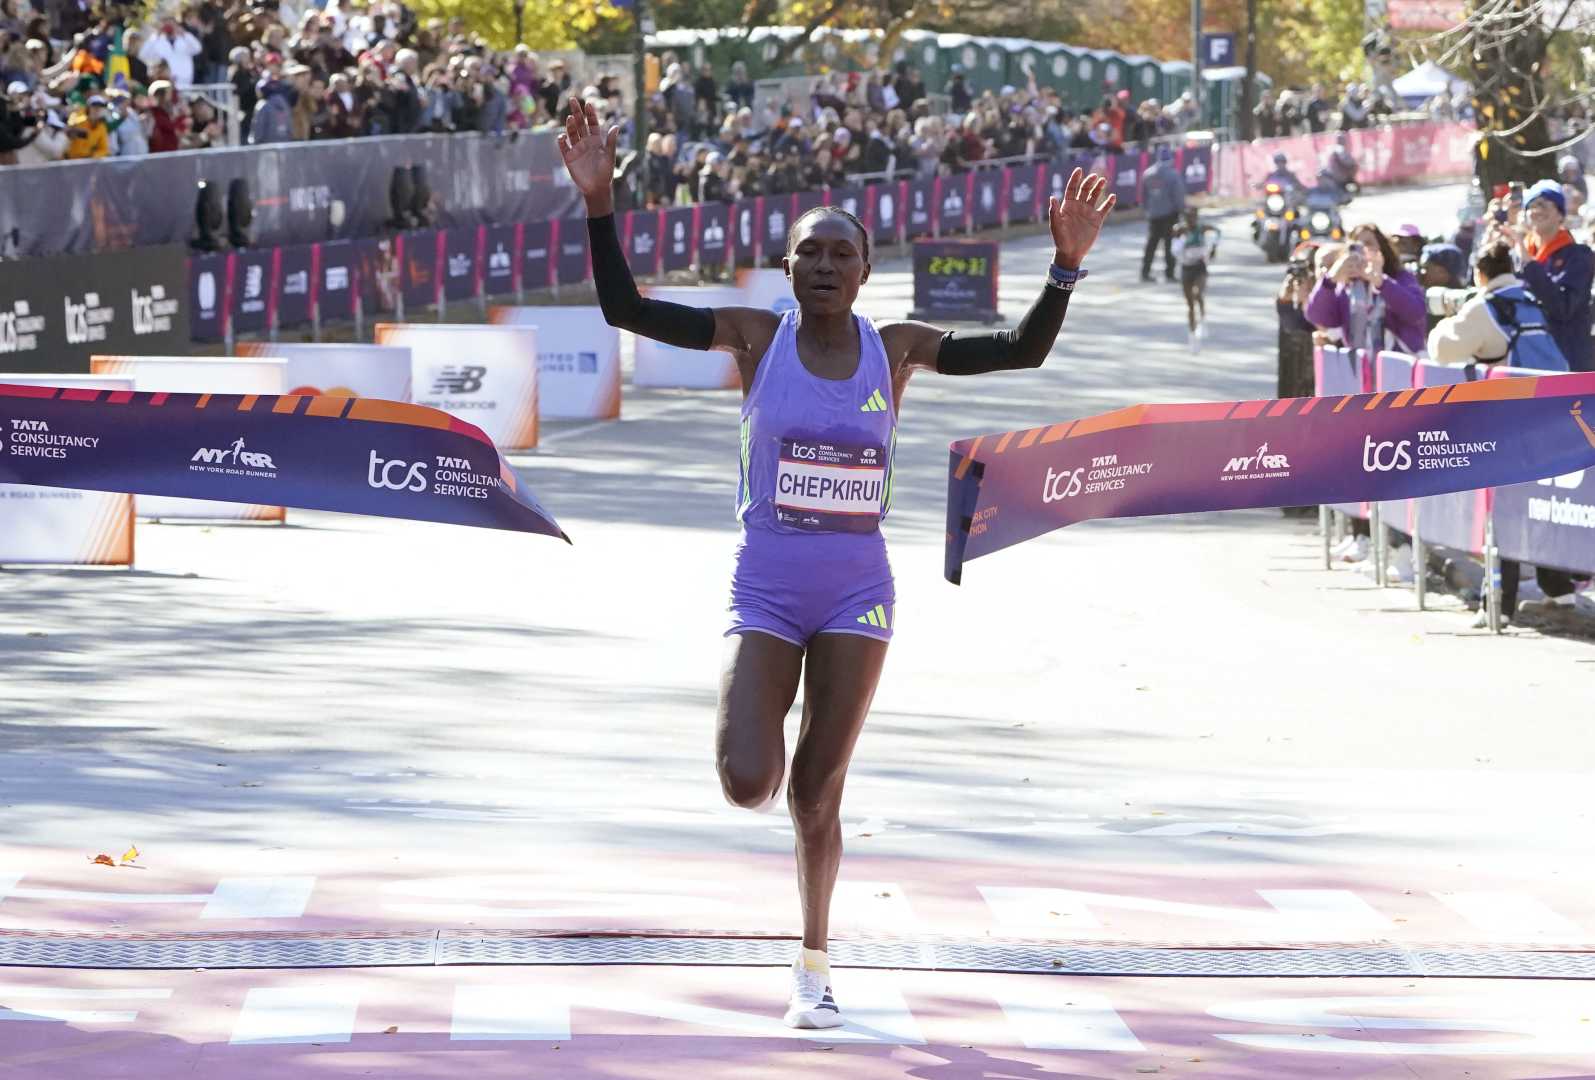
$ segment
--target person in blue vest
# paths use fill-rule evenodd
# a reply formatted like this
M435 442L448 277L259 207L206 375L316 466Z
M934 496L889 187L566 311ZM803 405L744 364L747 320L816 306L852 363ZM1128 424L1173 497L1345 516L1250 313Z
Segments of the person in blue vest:
M1591 288L1595 278L1595 250L1575 241L1564 225L1567 207L1564 193L1559 183L1543 179L1525 192L1523 217L1527 226L1519 251L1521 262L1519 273L1523 283L1542 305L1551 332L1572 371L1595 371L1595 352L1591 340Z

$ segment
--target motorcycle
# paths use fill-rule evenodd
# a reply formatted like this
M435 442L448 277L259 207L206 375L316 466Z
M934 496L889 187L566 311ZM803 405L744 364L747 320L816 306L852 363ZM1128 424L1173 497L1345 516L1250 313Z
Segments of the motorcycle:
M1286 259L1293 244L1291 238L1292 224L1296 216L1295 211L1289 207L1287 193L1281 183L1269 182L1265 185L1262 205L1257 208L1252 226L1254 243L1262 249L1268 261L1272 263L1282 262Z
M1339 199L1334 191L1320 187L1307 192L1301 205L1296 209L1293 221L1293 242L1316 240L1340 241L1344 235Z
M1361 193L1360 185L1354 176L1344 177L1338 175L1326 165L1317 175L1318 188L1331 191L1335 195L1337 204L1343 206L1349 204L1353 198Z

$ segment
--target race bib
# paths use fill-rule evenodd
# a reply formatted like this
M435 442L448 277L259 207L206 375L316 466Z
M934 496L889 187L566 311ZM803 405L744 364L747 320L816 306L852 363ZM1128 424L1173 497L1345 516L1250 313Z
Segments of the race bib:
M886 488L888 465L883 447L857 446L796 439L783 439L777 473L774 506L778 522L787 526L816 531L871 531L879 526Z

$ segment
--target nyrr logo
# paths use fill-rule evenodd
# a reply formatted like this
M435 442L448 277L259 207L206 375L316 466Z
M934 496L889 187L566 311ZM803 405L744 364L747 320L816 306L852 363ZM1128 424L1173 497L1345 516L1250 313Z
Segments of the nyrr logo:
M1266 443L1259 447L1255 454L1249 456L1231 458L1223 470L1225 474L1244 473L1266 470L1271 471L1289 470L1290 466L1286 455L1281 453L1270 454Z
M399 459L383 459L373 450L369 453L368 476L368 486L378 489L420 492L427 490L426 464L422 462L409 463Z
M191 463L210 465L230 465L247 469L275 472L276 467L270 454L245 450L246 442L241 436L228 449L210 448L199 448L191 458Z
M484 376L487 370L485 366L447 366L440 369L434 378L431 393L435 395L464 395L476 393L482 389Z
M1365 436L1362 465L1364 472L1408 471L1412 468L1411 444L1410 440L1375 442L1371 436Z

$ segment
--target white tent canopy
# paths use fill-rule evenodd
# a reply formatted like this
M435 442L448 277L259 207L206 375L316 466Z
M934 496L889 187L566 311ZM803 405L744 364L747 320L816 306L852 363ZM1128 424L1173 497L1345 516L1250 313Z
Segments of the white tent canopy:
M1393 80L1392 86L1397 95L1404 99L1426 100L1442 93L1453 97L1459 92L1466 90L1467 84L1431 61L1427 61L1411 71Z

